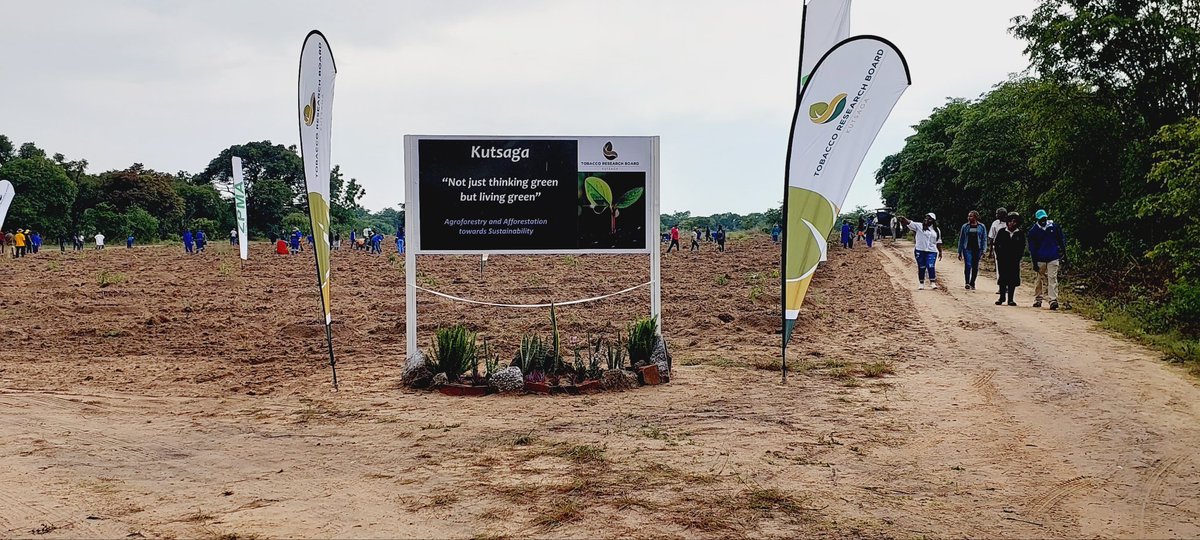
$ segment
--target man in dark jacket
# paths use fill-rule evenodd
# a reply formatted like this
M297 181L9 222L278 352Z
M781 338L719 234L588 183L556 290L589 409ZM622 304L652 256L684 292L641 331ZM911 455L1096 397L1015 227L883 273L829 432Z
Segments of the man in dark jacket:
M1051 310L1058 309L1058 286L1057 275L1060 265L1066 262L1066 249L1063 231L1050 219L1049 221L1047 211L1039 209L1035 214L1036 224L1030 228L1027 235L1030 253L1037 273L1035 284L1035 300L1033 307L1041 308L1044 298L1048 298Z

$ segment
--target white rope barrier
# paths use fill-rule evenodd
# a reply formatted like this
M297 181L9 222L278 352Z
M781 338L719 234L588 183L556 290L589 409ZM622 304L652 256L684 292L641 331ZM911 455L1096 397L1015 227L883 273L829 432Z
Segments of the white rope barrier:
M584 299L561 302L537 304L518 304L496 303L473 300L454 296L422 287L414 285L415 289L428 293L455 301L479 305L513 308L545 308L553 306L571 305L596 301L623 294L651 285L653 282L651 281L619 291L610 294Z

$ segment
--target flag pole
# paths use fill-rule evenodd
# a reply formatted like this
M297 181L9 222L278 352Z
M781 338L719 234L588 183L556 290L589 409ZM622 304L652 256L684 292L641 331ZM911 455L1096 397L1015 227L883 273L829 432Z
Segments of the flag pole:
M782 384L787 384L787 359L786 355L787 341L790 336L787 330L787 305L786 300L787 276L788 197L790 189L790 167L793 141L795 134L795 125L798 117L801 104L800 98L805 82L803 60L804 39L807 10L807 4L803 4L802 9L802 23L798 67L798 76L796 100L789 136L785 165L785 178L781 217L782 221L780 274L781 278L781 315L782 319L781 338Z

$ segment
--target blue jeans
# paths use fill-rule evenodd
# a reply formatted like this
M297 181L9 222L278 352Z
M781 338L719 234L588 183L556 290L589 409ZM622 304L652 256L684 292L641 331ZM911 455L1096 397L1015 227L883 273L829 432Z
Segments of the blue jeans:
M974 287L979 270L979 266L981 250L964 249L963 255L965 267L964 268L964 274L965 284Z
M931 283L936 280L936 272L935 268L937 257L937 252L915 250L914 252L918 268L919 279L923 284L925 280L926 272L927 271Z

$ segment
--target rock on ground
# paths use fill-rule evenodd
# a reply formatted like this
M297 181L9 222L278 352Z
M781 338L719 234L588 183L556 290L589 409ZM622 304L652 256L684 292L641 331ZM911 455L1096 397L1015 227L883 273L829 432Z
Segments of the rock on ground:
M428 387L433 378L433 374L426 365L426 360L424 355L419 350L416 354L406 359L402 374L402 384L409 387L416 388Z

